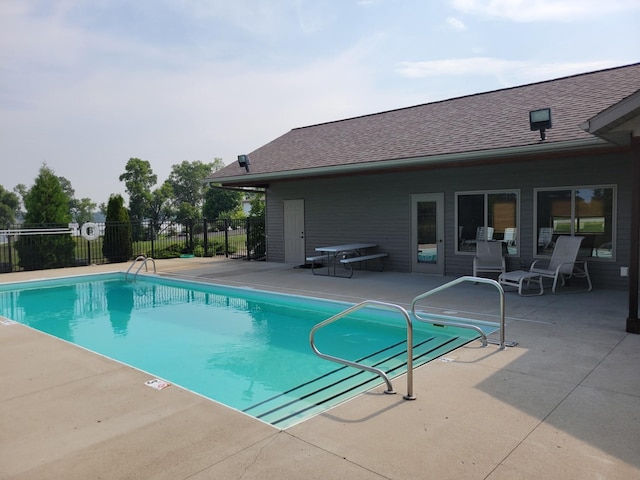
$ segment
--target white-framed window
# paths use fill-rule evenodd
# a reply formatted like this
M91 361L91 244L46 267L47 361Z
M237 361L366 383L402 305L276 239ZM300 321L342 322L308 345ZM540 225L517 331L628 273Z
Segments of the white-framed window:
M535 222L534 229L535 235L534 244L536 256L544 256L551 255L556 239L561 235L584 236L578 256L615 260L616 185L603 185L599 186L579 186L556 188L539 188L534 190L535 198Z
M518 236L519 214L519 202L520 194L519 190L491 190L493 191L459 192L455 193L456 203L456 223L458 230L457 253L475 253L477 241L498 241L503 243L505 254L517 255L519 247Z

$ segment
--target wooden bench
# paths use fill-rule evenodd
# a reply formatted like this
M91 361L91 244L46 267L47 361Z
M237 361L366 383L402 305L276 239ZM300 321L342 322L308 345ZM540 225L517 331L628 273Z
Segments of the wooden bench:
M350 273L349 278L353 277L353 271L352 264L355 263L365 262L369 260L377 259L381 259L381 272L383 265L383 259L389 255L386 253L375 253L373 254L365 255L349 257L341 259L340 262L349 268Z

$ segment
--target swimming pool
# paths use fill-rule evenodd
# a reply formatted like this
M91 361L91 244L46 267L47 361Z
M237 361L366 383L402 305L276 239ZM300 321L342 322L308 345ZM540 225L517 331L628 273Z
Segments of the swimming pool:
M372 374L326 361L313 354L309 345L309 334L313 326L350 306L346 303L239 288L169 279L156 276L139 276L135 282L118 273L0 285L0 315L129 365L281 428L286 428L382 383L380 378ZM323 352L381 368L392 378L406 372L406 326L402 316L368 307L327 327L316 333L316 343ZM478 338L475 332L464 329L417 324L414 333L414 367Z

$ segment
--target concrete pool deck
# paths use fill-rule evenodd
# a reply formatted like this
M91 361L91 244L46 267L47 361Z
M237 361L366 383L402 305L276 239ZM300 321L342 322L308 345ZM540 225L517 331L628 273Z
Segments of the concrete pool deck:
M586 294L521 297L511 291L506 293L507 339L519 344L501 351L494 345L483 348L476 341L414 371L414 401L405 401L406 377L393 380L397 395L383 395L384 385L283 432L174 385L159 392L144 385L149 375L18 324L0 325L0 479L318 479L621 479L640 478L640 336L624 333L627 310L627 292L596 289ZM205 281L355 302L369 298L407 306L415 296L452 279L394 272L356 272L352 279L313 276L309 270L278 264L193 258L156 261L159 273ZM431 298L429 305L435 308L497 315L497 294L489 285L464 284ZM125 271L128 264L0 274L0 283L110 271Z

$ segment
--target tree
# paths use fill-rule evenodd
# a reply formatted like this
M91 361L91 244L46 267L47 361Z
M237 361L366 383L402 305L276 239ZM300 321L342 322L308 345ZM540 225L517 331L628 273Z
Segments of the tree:
M129 196L129 208L130 220L136 225L132 236L136 240L142 239L142 231L140 226L140 222L148 217L150 206L152 199L151 189L157 182L157 176L153 172L149 161L138 159L140 158L130 158L125 167L125 172L118 179L125 182L126 190Z
M63 190L69 199L69 211L73 222L80 224L92 221L94 212L96 208L96 204L92 202L90 198L85 198L79 199L75 198L75 192L70 181L62 176L58 177Z
M58 177L45 164L41 168L33 186L25 194L23 199L26 211L24 220L26 227L67 227L71 219L68 211L69 198L63 189ZM75 265L75 241L70 235L63 234L47 235L38 235L20 236L16 244L20 259L19 265L26 270L56 268Z
M215 161L211 163L205 163L198 161L189 162L184 160L181 164L173 165L167 182L172 186L177 206L183 203L189 204L197 208L201 208L204 200L204 193L206 186L203 181L213 170L217 163Z
M207 189L205 193L205 200L203 208L203 215L209 220L219 220L222 213L232 212L240 208L242 199L242 193L243 192L213 187Z
M167 181L171 186L173 191L175 204L177 211L177 220L185 225L188 237L188 251L192 250L194 242L193 237L193 233L194 226L202 217L202 208L204 201L204 197L205 187L204 178L208 176L216 165L222 162L217 158L213 163L204 163L200 161L195 161L191 162L187 161L172 166L172 170Z
M24 206L24 200L28 192L28 191L27 187L23 184L19 184L14 187L13 191L18 195L22 206L23 204ZM24 218L25 211L21 209L19 205L17 214L19 218L20 217Z
M253 255L255 259L260 258L266 255L266 240L265 217L265 202L263 194L253 193L254 194L247 194L251 197L250 202L251 207L250 216L247 220L247 227L248 231L247 238L247 246L249 251L249 255Z
M73 221L81 225L87 222L91 222L93 219L94 212L96 209L97 205L88 198L76 199L74 198L70 203L70 213L72 217Z
M172 203L173 195L173 191L171 186L168 182L164 182L160 188L156 189L152 192L149 217L150 218L154 234L158 234L162 225L166 222L170 220L176 215Z
M4 187L0 185L0 227L8 228L15 223L15 218L18 213L20 204L20 200L15 193L5 190Z
M247 195L250 197L250 205L251 207L250 216L255 217L264 217L266 212L265 211L266 206L265 202L264 193L251 193Z
M128 260L132 257L133 251L130 219L127 210L124 206L124 199L120 194L115 194L110 196L107 208L105 227L105 232L103 240L103 255L112 263L123 262Z

